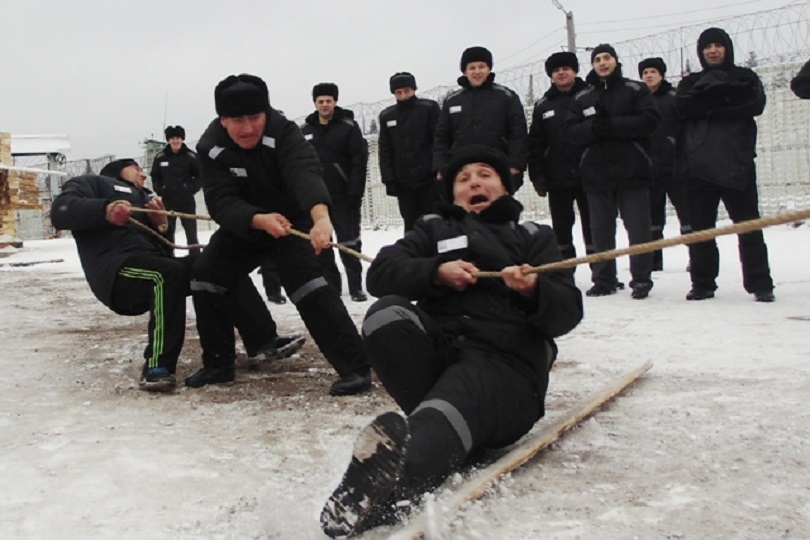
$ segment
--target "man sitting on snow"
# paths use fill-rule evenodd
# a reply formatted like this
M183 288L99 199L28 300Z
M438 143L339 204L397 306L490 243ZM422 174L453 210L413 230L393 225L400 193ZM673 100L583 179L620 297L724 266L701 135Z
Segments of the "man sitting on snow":
M524 436L543 415L549 370L557 354L553 339L572 330L583 317L582 298L570 272L524 273L529 267L562 260L553 230L533 223L517 224L522 207L512 196L511 174L504 154L490 147L471 145L456 152L443 174L447 200L455 203L442 206L440 215L427 215L417 220L414 230L393 245L382 249L368 271L368 291L380 299L369 309L363 324L363 334L373 369L408 419L392 412L381 415L360 433L351 462L340 484L324 506L320 520L325 534L334 537L353 534L393 517L396 502L435 488L477 450L507 446ZM500 279L478 279L474 274L479 271L500 271Z

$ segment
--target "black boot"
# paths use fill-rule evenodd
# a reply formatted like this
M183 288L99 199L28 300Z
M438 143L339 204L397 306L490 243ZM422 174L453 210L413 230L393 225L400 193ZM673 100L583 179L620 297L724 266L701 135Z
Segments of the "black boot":
M232 364L228 366L212 367L203 367L185 380L185 385L194 388L198 388L210 384L214 384L228 382L232 382L235 378L235 368Z

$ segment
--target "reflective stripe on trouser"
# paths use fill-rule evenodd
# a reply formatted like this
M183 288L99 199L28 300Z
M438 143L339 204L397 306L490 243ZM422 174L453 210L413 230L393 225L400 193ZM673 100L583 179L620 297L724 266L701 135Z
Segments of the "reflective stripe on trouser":
M119 272L120 275L128 278L147 281L152 283L153 294L152 313L152 326L150 334L151 353L146 360L149 368L155 368L159 366L159 358L164 353L166 324L165 316L164 280L162 274L156 271L133 268L122 268Z

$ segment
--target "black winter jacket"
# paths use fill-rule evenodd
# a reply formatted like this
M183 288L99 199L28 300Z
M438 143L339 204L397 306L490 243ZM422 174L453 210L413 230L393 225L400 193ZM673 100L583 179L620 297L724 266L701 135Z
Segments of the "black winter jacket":
M116 277L125 260L133 254L149 254L157 256L172 257L169 248L154 236L130 223L120 226L113 225L106 220L106 208L109 203L119 200L128 201L134 208L142 208L154 195L147 188L139 188L128 182L103 176L87 175L73 178L65 183L60 194L53 201L51 212L52 224L58 229L71 231L75 239L84 274L93 293L103 304L112 309L112 293ZM151 229L156 230L146 213L133 213L132 217Z
M581 187L582 183L579 168L583 147L572 142L566 137L565 128L566 117L570 112L570 105L575 95L586 88L588 83L577 77L570 91L562 92L553 84L540 100L535 103L529 133L529 148L528 167L530 179L539 190L545 192L562 190Z
M526 119L521 100L515 92L504 86L494 83L494 73L490 73L486 82L478 87L472 87L465 75L459 78L458 83L462 88L448 96L443 103L437 127L434 147L433 168L434 172L441 171L446 165L451 154L457 149L470 144L482 144L496 148L505 153L510 167L523 171L527 165L528 139Z
M373 296L400 295L413 300L436 321L455 347L469 347L483 349L499 354L506 363L531 380L536 386L541 397L545 395L548 377L549 356L557 352L552 339L571 331L583 317L582 299L570 271L542 273L539 277L536 293L528 300L507 288L501 279L480 279L477 284L460 291L432 283L438 268L444 262L461 259L474 263L480 270L497 271L509 266L527 263L533 266L562 260L553 231L548 226L532 223L516 224L523 206L510 196L503 196L480 214L470 213L455 205L441 204L441 215L430 214L417 219L414 229L394 244L381 249L367 273L367 288Z
M392 186L394 190L417 189L436 181L431 166L435 131L441 109L435 101L414 96L407 100L398 102L382 111L379 116L379 165L383 183L387 186Z
M330 205L331 200L322 179L320 162L311 145L307 143L297 125L272 108L268 108L264 136L257 147L249 150L242 149L234 143L217 117L208 127L198 143L197 151L200 158L205 199L210 214L221 227L244 240L257 241L269 241L271 237L265 233L251 228L252 217L259 213L279 212L296 225L309 222L309 210L318 203Z
M323 179L330 193L345 194L361 199L365 189L368 157L368 146L351 111L335 106L333 117L327 124L320 124L317 111L308 116L301 128L305 138L314 148L320 160L323 170Z
M651 175L650 136L658 124L659 115L650 91L643 83L624 78L619 65L605 82L592 70L585 80L592 86L577 94L572 102L571 113L566 126L567 135L576 143L585 147L580 162L583 187L586 191L623 188L649 184ZM606 122L609 127L609 133L599 139L594 132L594 122Z
M725 187L742 190L756 180L756 172L754 163L757 128L754 118L764 111L766 100L763 86L758 76L750 69L734 65L734 54L731 40L727 35L725 64L715 68L707 66L702 55L700 59L704 69L700 72L688 75L680 81L676 95L676 108L685 121L678 144L685 176Z
M151 171L152 184L155 192L167 202L192 198L200 189L199 183L200 169L196 153L183 144L176 155L168 144L154 159Z
M796 96L802 99L810 99L810 60L803 65L803 66L797 75L791 80L790 87Z
M652 95L660 115L660 122L651 137L652 177L654 182L673 177L674 173L676 153L676 146L679 128L679 119L675 104L675 90L669 82L664 80Z

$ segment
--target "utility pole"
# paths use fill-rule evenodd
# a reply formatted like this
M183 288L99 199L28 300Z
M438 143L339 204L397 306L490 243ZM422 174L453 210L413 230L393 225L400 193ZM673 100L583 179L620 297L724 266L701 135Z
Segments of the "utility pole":
M576 37L573 12L565 10L559 0L552 0L552 4L565 14L566 19L567 39L568 51L576 54Z

